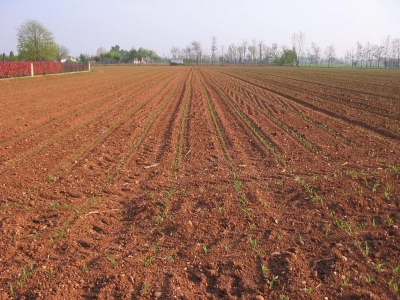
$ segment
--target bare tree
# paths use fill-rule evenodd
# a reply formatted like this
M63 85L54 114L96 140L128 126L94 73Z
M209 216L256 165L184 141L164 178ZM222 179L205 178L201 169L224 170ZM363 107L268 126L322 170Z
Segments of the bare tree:
M190 46L186 46L186 49L185 47L184 52L186 56L186 60L189 60L190 64L191 63L192 57L192 47Z
M63 58L66 59L66 58L69 54L69 49L66 47L62 45L57 44L57 61L60 62Z
M385 50L383 50L385 58L384 63L386 69L387 66L387 59L389 55L388 56L390 49L390 35L389 35L382 41L382 45L384 49Z
M351 66L353 67L355 64L354 59L356 55L353 47L351 51L350 50L351 60Z
M232 44L228 46L228 51L227 49L228 55L227 53L230 62L236 62L236 57L237 53L236 46L233 44Z
M201 59L202 52L201 47L201 43L197 41L192 41L192 48L194 53L196 57L196 62L198 66L199 63L199 59Z
M398 38L394 38L392 42L392 53L394 60L397 60L396 67L399 68L400 68L400 39Z
M344 53L344 57L345 67L348 66L352 66L352 55L351 51L347 51Z
M356 59L356 64L361 66L362 69L363 61L362 63L363 55L363 47L361 43L357 42Z
M317 44L313 42L314 43L311 43L312 56L314 61L318 66L319 64L321 52L321 49L320 48Z
M104 54L108 52L106 48L105 47L101 47L97 49L96 54L99 58L101 55L102 54Z
M296 52L296 66L298 66L299 62L298 44L299 39L299 35L295 33L293 33L292 38L292 49L295 54Z
M172 46L170 50L170 52L172 56L172 58L175 58L179 56L180 51L178 47L174 46Z
M212 36L211 40L212 40L211 48L212 58L211 56L212 66L215 59L215 51L218 49L217 44L217 37L213 36Z
M299 61L302 56L304 56L304 52L305 36L305 32L304 34L301 30L298 35L297 46L297 53L298 57L297 66L299 62Z
M369 41L367 43L364 48L364 55L366 64L366 68L368 67L368 63L370 68L371 68L372 62L372 46Z
M238 52L239 57L238 62L241 63L243 62L244 65L243 58L244 57L243 50L243 46L241 45L239 45L237 46Z
M296 51L296 49L298 41L298 35L295 33L294 32L291 38L292 42L292 50Z
M243 39L242 46L243 60L243 64L244 66L246 55L246 51L248 43L246 39Z
M382 56L384 52L384 46L375 44L375 45L372 46L372 55L374 59L375 59L377 63L377 67L380 68L380 62L382 58Z
M264 44L262 44L262 52L261 52L263 55L264 56L260 55L265 58L264 59L266 64L269 64L269 61L271 57L271 48L268 46Z
M264 48L262 47L264 46L263 41L260 40L258 44L259 58L259 63L261 67L262 61L262 56Z
M331 66L332 66L332 62L335 57L335 49L334 45L331 45L327 47L325 51L326 58L328 59L328 67Z
M278 44L274 43L273 45L272 43L271 51L271 55L274 60L274 62L276 61L279 56L279 51Z
M239 59L239 51L237 47L233 44L232 45L233 49L232 50L233 58L235 63L237 63Z
M223 45L221 45L222 57L222 64L224 64L224 52L225 46Z
M248 48L251 58L253 64L254 64L256 53L257 47L257 43L256 39L253 39L252 42L252 44L248 46Z

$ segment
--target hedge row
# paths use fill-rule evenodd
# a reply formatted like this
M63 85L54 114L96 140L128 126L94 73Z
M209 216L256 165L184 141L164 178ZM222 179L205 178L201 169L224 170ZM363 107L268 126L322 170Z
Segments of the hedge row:
M72 64L64 64L60 62L33 62L34 75L41 75L68 72L84 71L88 70L88 63ZM31 62L0 62L0 78L6 78L26 76L31 76Z
M0 62L0 78L18 77L25 76L30 76L31 74L31 63L27 62Z
M62 67L62 72L72 72L87 71L88 69L88 63L64 63Z
M34 75L42 75L49 74L62 73L62 63L60 62L33 62Z

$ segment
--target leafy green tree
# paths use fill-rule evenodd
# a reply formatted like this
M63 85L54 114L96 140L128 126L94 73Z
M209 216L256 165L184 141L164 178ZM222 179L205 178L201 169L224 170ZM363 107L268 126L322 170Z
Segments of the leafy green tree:
M8 57L7 61L11 62L15 62L18 61L18 57L15 56L13 52L14 51L10 51L9 57Z
M138 51L134 48L132 48L128 53L128 61L132 61L136 59L138 59L139 55Z
M120 62L121 58L121 54L118 52L112 52L111 51L113 60L117 62L117 63Z
M90 56L87 54L82 54L82 52L79 56L79 60L82 62L86 62L90 60Z
M118 45L114 45L116 46L112 46L110 52L118 52L119 54L120 50L120 46Z
M39 22L35 20L29 20L24 22L21 26L17 28L17 38L18 42L17 47L20 57L26 60L37 61L44 60L48 60L56 58L57 49L52 32L51 32Z
M283 54L281 56L278 60L277 63L280 65L294 65L294 64L297 60L297 54L295 50L284 50Z

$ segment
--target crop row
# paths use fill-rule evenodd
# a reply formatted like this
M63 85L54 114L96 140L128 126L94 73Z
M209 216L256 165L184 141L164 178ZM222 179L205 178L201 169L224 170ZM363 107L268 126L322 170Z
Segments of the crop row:
M363 297L378 287L388 298L396 296L395 289L399 284L396 232L399 216L396 210L400 161L394 152L372 132L357 128L348 131L351 124L342 119L329 116L329 102L324 112L307 104L308 93L285 96L279 85L264 87L268 80L233 68L181 67L145 72L134 78L131 68L120 68L120 82L111 79L109 85L79 100L76 110L66 111L68 118L56 117L53 123L33 128L29 135L14 134L13 139L5 141L0 153L4 193L0 201L0 213L3 217L0 256L5 258L0 269L0 285L8 294L32 296L39 283L43 297L101 294L109 298L141 296L145 298L158 291L166 296L184 294L188 289L200 297L250 297L258 293L270 298L319 298L336 293L345 296L360 288ZM33 135L32 148L11 157L12 149ZM85 283L75 285L75 292L64 282L69 273ZM93 86L105 79L100 72L85 74ZM112 92L99 97L105 89ZM9 253L16 253L15 259L10 259ZM127 85L131 80L138 84Z

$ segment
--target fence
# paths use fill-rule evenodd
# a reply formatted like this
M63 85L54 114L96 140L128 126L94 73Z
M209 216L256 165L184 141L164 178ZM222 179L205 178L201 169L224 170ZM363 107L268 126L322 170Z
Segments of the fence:
M72 63L50 62L0 62L0 78L7 78L28 76L32 76L62 73L90 71L90 63Z

